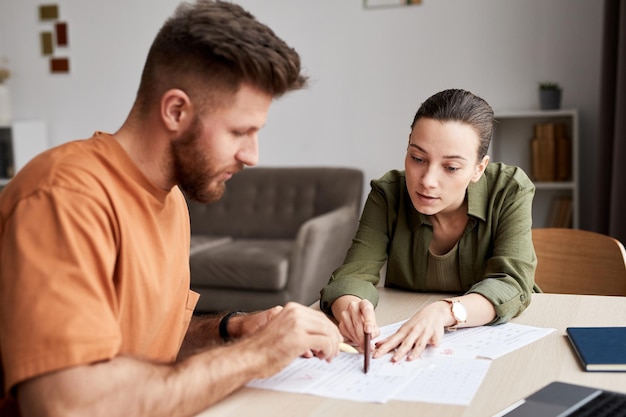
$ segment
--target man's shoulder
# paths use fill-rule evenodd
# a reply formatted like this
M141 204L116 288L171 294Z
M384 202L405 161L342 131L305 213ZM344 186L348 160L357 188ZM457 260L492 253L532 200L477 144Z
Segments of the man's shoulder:
M55 189L73 190L79 192L90 194L97 191L98 185L113 167L110 162L111 156L111 148L107 141L96 137L85 139L73 140L51 148L37 155L24 166L11 180L2 192L2 198L18 201L36 193L49 191Z
M48 166L53 170L56 168L80 168L88 170L100 168L101 161L111 160L116 152L116 141L109 135L104 135L97 132L92 137L84 139L78 139L67 142L50 149L40 154L44 166Z

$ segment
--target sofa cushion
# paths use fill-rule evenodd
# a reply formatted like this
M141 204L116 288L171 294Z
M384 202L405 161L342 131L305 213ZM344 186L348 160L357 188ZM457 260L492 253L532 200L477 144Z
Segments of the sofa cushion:
M201 235L192 235L190 241L190 255L221 245L232 241L232 237L217 237Z
M216 245L204 250L192 251L190 262L191 273L194 286L199 287L205 286L215 288L270 291L279 291L285 288L287 281L290 256L295 243L291 240L271 239L237 239Z

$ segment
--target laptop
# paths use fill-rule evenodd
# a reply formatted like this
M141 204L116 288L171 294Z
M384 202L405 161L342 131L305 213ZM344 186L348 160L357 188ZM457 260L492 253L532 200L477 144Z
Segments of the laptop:
M626 416L626 394L556 381L549 384L527 397L512 405L494 416L495 417L559 417L582 416L605 417Z

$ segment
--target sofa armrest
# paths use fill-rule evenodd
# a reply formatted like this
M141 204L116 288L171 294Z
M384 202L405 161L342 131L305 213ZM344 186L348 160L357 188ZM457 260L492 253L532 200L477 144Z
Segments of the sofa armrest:
M291 258L289 275L288 290L292 299L299 300L304 304L309 305L319 299L320 291L327 283L333 271L342 264L356 231L358 220L355 206L344 206L310 219L301 226L296 237L296 243Z

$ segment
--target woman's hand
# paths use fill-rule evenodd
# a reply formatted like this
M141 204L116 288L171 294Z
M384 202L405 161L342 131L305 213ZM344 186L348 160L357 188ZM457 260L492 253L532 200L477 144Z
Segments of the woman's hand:
M378 358L389 352L393 351L392 362L396 362L406 357L407 361L417 359L428 345L437 346L440 342L443 336L445 326L450 325L451 314L449 304L444 301L439 301L431 304L416 313L399 328L397 332L385 339L376 343L376 348L373 354L373 358Z
M396 333L381 341L377 342L373 357L376 358L393 351L392 361L396 362L405 357L409 360L413 360L419 357L427 346L438 346L442 339L445 331L445 327L455 325L456 321L452 315L450 304L446 301L442 300L433 303L420 310L404 323ZM493 321L496 316L495 308L489 300L477 293L472 293L453 298L462 302L468 312L468 320L458 327L471 327L483 325Z
M348 344L355 346L360 351L364 351L364 333L371 333L372 340L380 334L380 330L377 324L373 304L369 301L350 295L339 297L333 304L332 307L333 314L338 322L339 329Z

